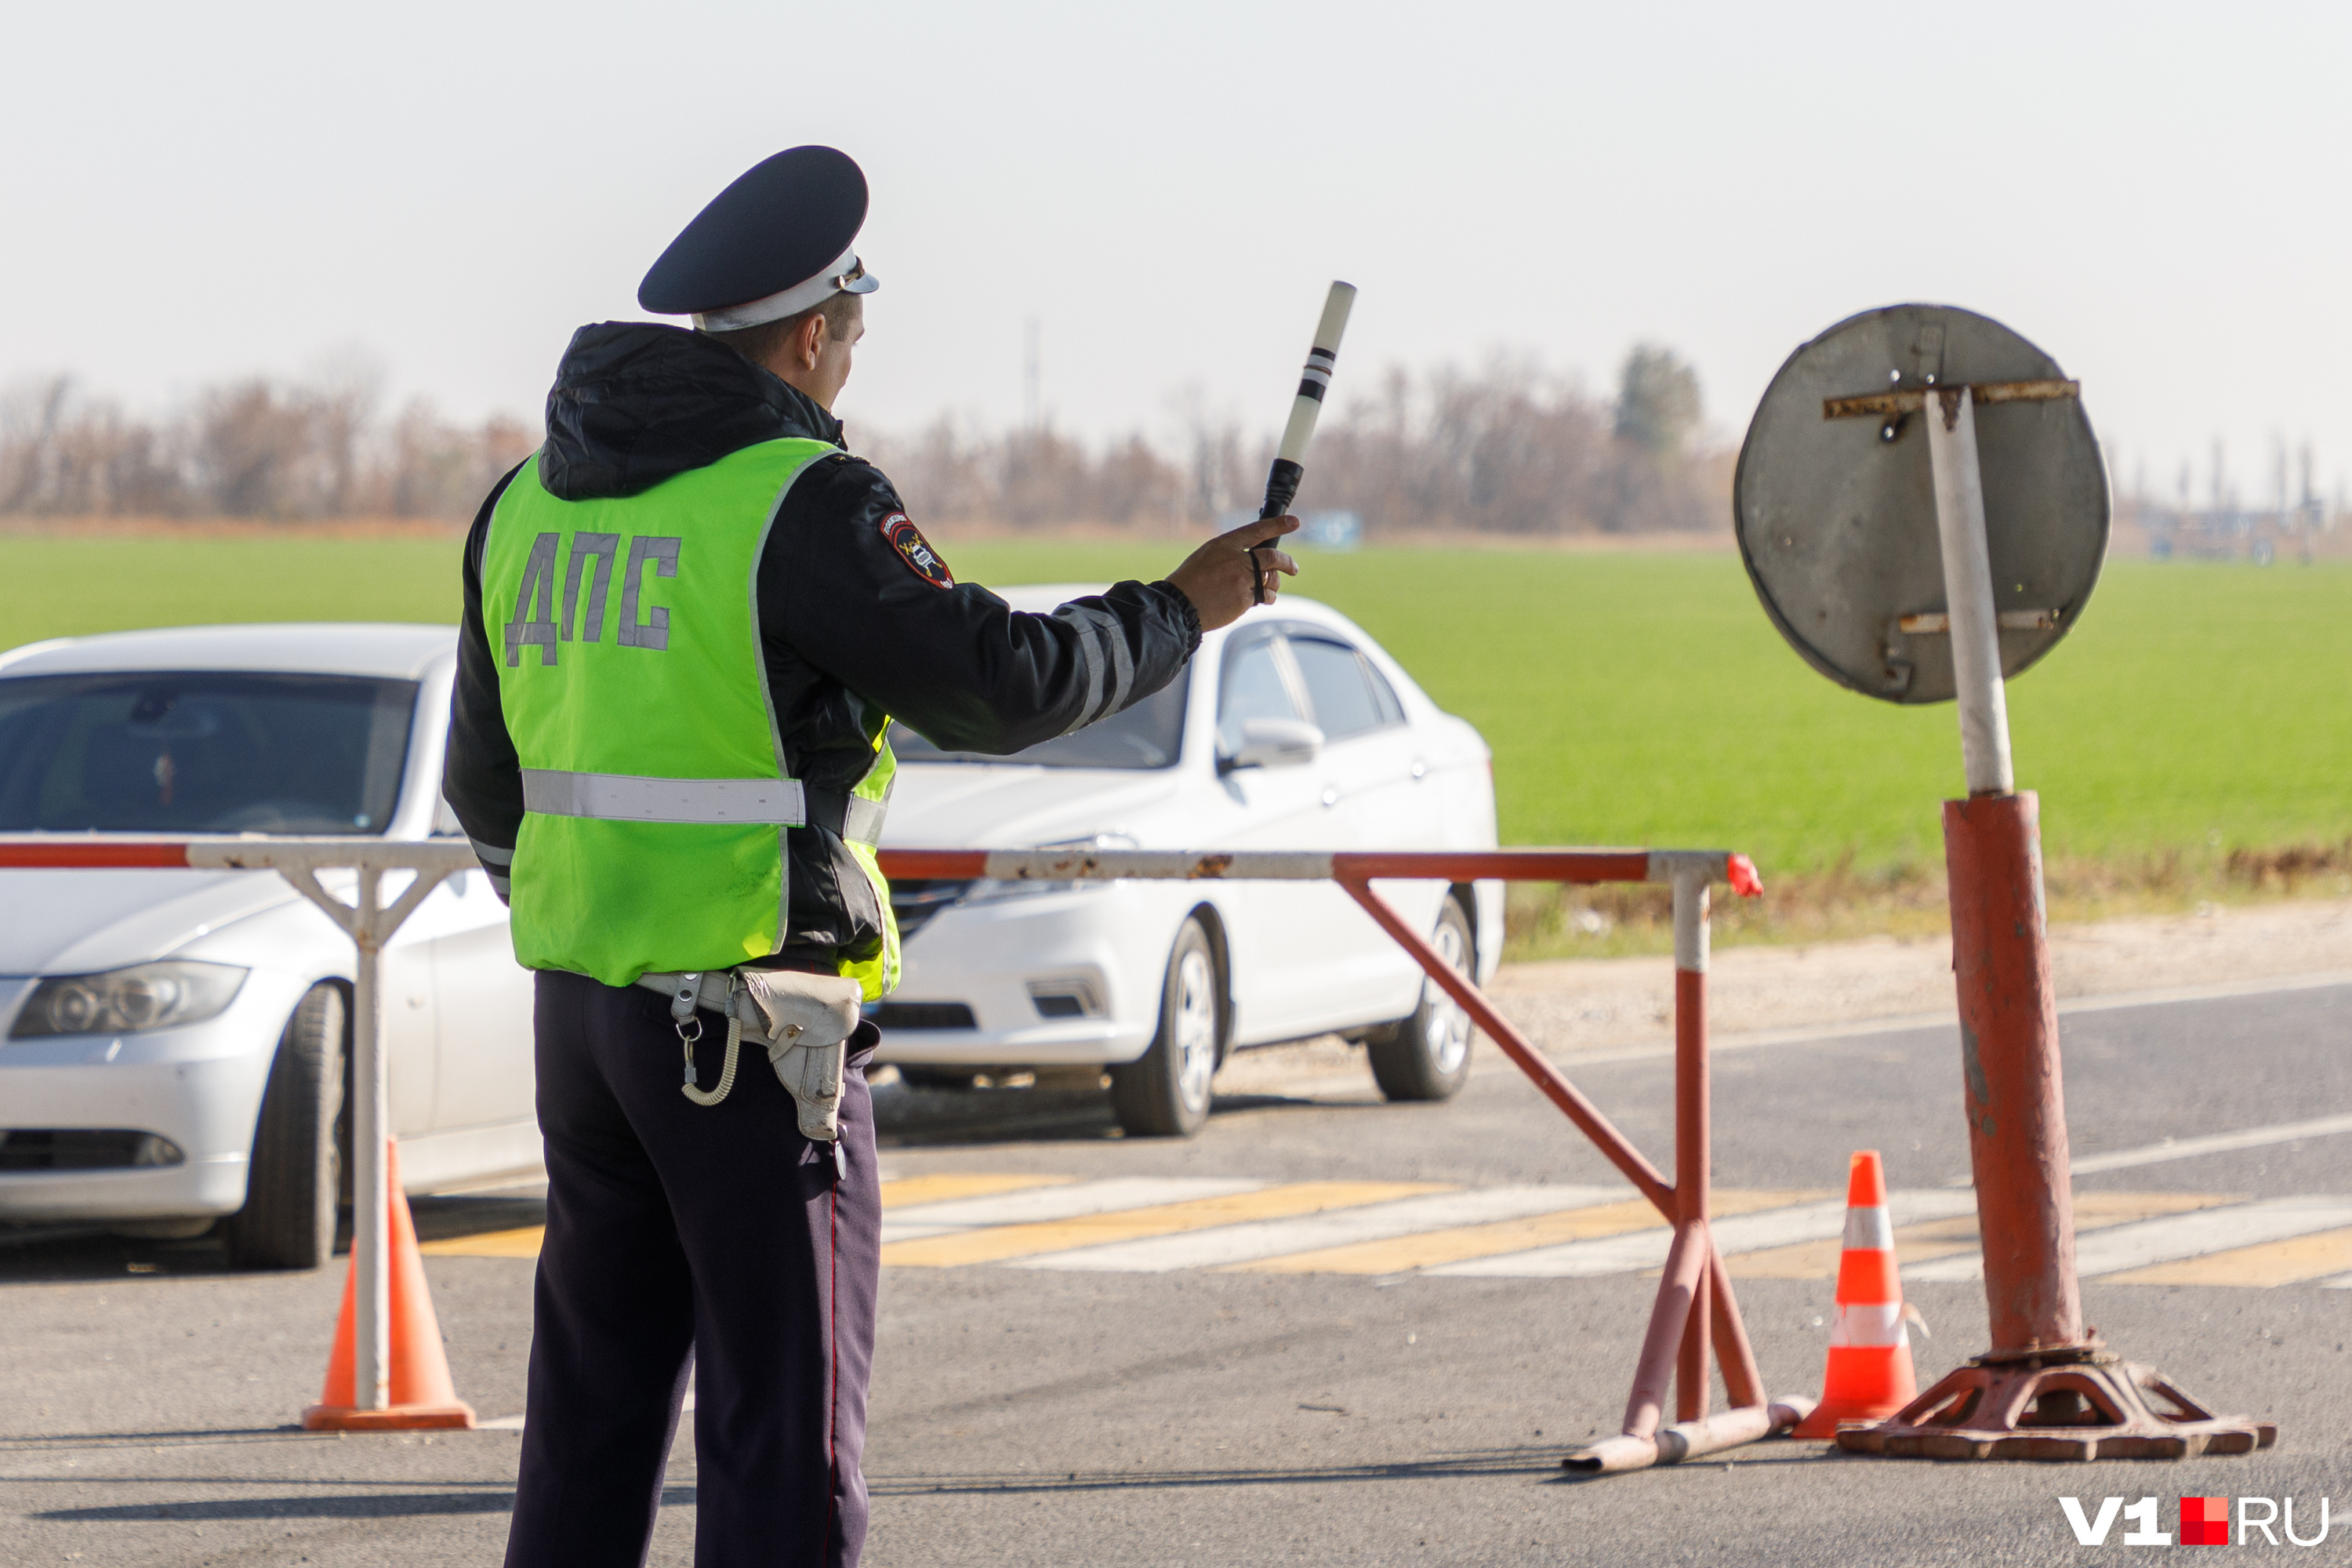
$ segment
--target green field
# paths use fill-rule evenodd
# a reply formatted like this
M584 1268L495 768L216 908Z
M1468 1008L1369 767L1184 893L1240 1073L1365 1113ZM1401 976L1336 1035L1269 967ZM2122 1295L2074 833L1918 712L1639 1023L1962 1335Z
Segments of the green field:
M1332 603L1376 635L1444 706L1477 724L1493 746L1505 841L1724 846L1751 851L1770 877L1848 865L1864 873L1940 867L1937 803L1961 784L1954 710L1900 709L1843 692L1806 668L1775 635L1731 556L1404 550L1307 556L1297 591ZM2020 782L2041 792L2052 859L2134 860L2179 851L2201 863L2227 851L2352 839L2352 568L2113 563L2075 635L2010 691ZM119 627L230 620L455 618L456 542L284 538L0 538L0 645ZM950 532L939 542L963 579L999 584L1160 575L1180 547L1039 543L958 545Z

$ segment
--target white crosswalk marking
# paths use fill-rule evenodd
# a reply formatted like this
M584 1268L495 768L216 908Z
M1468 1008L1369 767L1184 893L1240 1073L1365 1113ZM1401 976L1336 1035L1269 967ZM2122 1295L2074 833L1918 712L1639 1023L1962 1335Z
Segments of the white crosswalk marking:
M884 1244L979 1227L1054 1221L1254 1191L1274 1184L1261 1180L1235 1178L1118 1178L925 1205L887 1212L880 1235Z
M1127 1177L1078 1182L1061 1176L938 1173L904 1177L882 1229L889 1265L1144 1273L1200 1269L1494 1278L1586 1278L1657 1270L1668 1251L1671 1229L1628 1190L1614 1185L1530 1184L1437 1190L1437 1184L1297 1182L1235 1177ZM2097 1191L2078 1194L2078 1272L2118 1285L2352 1289L2352 1195L2312 1194L2252 1201L2239 1194ZM1828 1279L1849 1211L1842 1200L1780 1190L1718 1188L1714 1237L1736 1274L1745 1259L1764 1277ZM1899 1188L1889 1194L1899 1255L1906 1226L1930 1257L1904 1268L1905 1279L1925 1283L1979 1280L1982 1268L1966 1223L1976 1212L1971 1190ZM502 1232L481 1238L483 1257L529 1257ZM434 1242L436 1255L467 1256L463 1240ZM961 1190L971 1195L915 1204L907 1199Z
M882 1190L883 1264L902 1268L999 1268L1138 1273L1203 1269L1362 1277L1582 1278L1654 1271L1664 1262L1672 1230L1643 1199L1615 1184L1532 1184L1465 1188L1433 1181L1284 1180L1234 1176L1132 1176L1090 1180L1032 1171L905 1170ZM2244 1194L2093 1189L2075 1193L2077 1272L2109 1288L2352 1289L2352 1194L2309 1194L2256 1200ZM1821 1190L1717 1186L1713 1236L1733 1275L1824 1282L1834 1276L1847 1206ZM1980 1280L1969 1189L1895 1189L1888 1203L1904 1278L1920 1284ZM503 1208L499 1227L438 1235L419 1248L431 1258L525 1261L539 1256L544 1226L515 1226ZM2331 1120L2214 1136L2230 1139L2332 1131ZM2147 1150L2099 1158L2141 1160Z
M1591 1277L1661 1267L1665 1259L1672 1232L1663 1227L1562 1245L1532 1251L1467 1260L1424 1270L1429 1274L1468 1277L1531 1278ZM1842 1236L1848 1208L1843 1199L1823 1202L1718 1219L1712 1226L1717 1250L1725 1256ZM1896 1223L1907 1224L1971 1213L1975 1207L1974 1194L1908 1190L1889 1194Z
M2172 1140L2146 1147L2086 1156L2071 1161L2072 1173L2081 1175L2352 1132L2352 1114Z
M2211 1208L2083 1233L2077 1237L2077 1273L2087 1278L2352 1226L2352 1199L2329 1195L2303 1195ZM1917 1265L1903 1271L1906 1279L1931 1282L1968 1281L1982 1279L1981 1256L1971 1252Z
M1499 1187L1433 1194L1293 1218L1253 1222L1192 1233L1119 1243L1017 1260L1009 1267L1065 1270L1157 1272L1192 1268L1212 1268L1346 1245L1619 1202L1626 1195L1623 1188L1547 1185Z

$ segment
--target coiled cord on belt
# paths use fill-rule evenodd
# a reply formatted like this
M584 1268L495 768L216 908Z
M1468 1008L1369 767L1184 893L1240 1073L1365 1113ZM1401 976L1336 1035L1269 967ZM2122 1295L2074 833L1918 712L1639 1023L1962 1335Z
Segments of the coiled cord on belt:
M727 1011L728 1034L721 1074L715 1089L707 1091L698 1088L694 1053L702 1034L702 1023L698 1014L677 1023L684 1055L684 1081L681 1093L699 1106L714 1106L724 1100L732 1089L737 1070L742 1026L734 1006L735 993L742 984L740 978L730 972Z

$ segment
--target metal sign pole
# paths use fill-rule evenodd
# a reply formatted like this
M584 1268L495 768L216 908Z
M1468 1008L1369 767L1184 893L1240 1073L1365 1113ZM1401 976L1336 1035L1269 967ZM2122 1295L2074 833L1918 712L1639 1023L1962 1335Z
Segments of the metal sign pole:
M1931 463L1968 789L1969 795L2007 795L2013 789L2013 775L1971 388L1963 386L1933 394L1924 410Z
M2077 1277L2054 986L2048 952L2035 795L2015 794L1970 388L1931 394L1926 411L1969 799L1948 804L1945 823L1956 982L1963 1030L1964 1087L1995 1356L2088 1347Z
M2110 509L2104 466L2074 383L2048 355L1996 321L1949 307L1904 305L1853 316L1796 351L1766 391L1742 449L1734 499L1743 559L1774 624L1806 661L1852 689L1902 704L1958 700L1968 793L1943 805L1964 1092L1992 1346L1883 1422L1838 1433L1847 1450L1931 1458L2075 1459L2247 1452L2275 1440L2271 1424L2217 1415L2156 1373L2106 1352L2084 1324L2074 1249L2070 1168L2035 795L2015 791L2003 682L2043 655L2077 620L2103 560ZM2004 405L1979 455L1977 411ZM1907 433L1925 427L1927 473Z

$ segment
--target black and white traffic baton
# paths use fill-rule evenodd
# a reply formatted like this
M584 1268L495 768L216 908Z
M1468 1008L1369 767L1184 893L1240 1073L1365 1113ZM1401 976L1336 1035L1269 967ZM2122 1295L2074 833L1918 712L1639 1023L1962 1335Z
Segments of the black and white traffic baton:
M1357 290L1353 285L1336 280L1330 286L1278 452L1271 466L1260 520L1269 520L1285 515L1295 498L1304 473L1303 464L1329 383L1337 354ZM1262 605L1267 602L1262 568L1254 575L1254 602ZM1251 550L1253 566L1256 567L1255 555L1258 546Z

